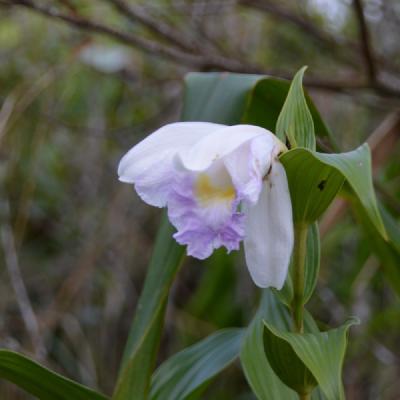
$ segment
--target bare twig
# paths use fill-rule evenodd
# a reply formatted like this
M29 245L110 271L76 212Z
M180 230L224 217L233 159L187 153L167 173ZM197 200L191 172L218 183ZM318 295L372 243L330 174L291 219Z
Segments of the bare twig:
M293 24L298 27L311 36L322 43L327 44L337 44L344 41L342 39L338 39L333 37L326 32L318 28L305 19L279 4L279 2L274 2L258 0L238 0L238 4L256 9L273 15Z
M58 290L57 294L46 311L39 316L40 322L42 329L50 330L55 327L66 312L72 308L80 298L80 295L91 275L94 267L99 256L99 250L102 246L102 241L106 235L104 233L108 225L109 227L114 214L114 210L118 208L118 204L122 198L123 190L120 189L113 194L108 211L108 213L105 218L105 222L96 226L91 233L91 237L88 241L88 245L84 248L80 257L76 263L75 267L66 278Z
M186 33L181 32L160 19L153 18L144 8L134 4L128 4L122 0L105 0L110 3L122 14L134 22L138 22L170 42L184 50L193 51L199 49L198 43Z
M78 11L76 6L69 0L57 0L57 1L72 13L76 15Z
M6 131L6 127L8 123L14 109L16 101L16 91L13 91L10 95L9 94L3 103L3 104L0 110L0 145L1 143L3 138Z
M317 41L325 47L328 48L332 48L332 46L339 47L342 49L345 47L358 50L359 47L357 43L348 40L343 37L335 36L318 27L310 21L295 13L283 6L278 3L280 2L271 2L267 0L238 0L238 4L265 12L292 24L300 29L306 34ZM355 65L355 61L347 57L346 59L347 63Z
M365 60L368 74L368 78L371 84L374 84L377 80L377 74L374 57L373 55L370 37L363 10L362 0L353 0L353 4L357 18L359 26L359 30L362 48L363 55Z
M27 331L30 336L35 353L38 358L43 359L46 354L46 349L40 333L39 326L28 295L22 276L19 266L18 259L15 247L15 242L13 233L10 225L8 222L9 206L7 202L5 205L5 211L6 217L0 229L1 242L4 254L5 262L16 297L18 306Z
M106 35L115 39L127 45L141 49L149 54L156 55L201 71L208 71L212 70L242 73L254 73L277 76L284 79L290 79L292 74L275 71L267 70L261 66L213 53L205 54L197 54L183 51L173 47L135 35L135 36L80 16L76 16L63 13L55 9L38 4L31 0L0 0L0 5L8 5L24 7L34 12L51 18L60 20L74 27L84 31ZM385 97L393 97L398 99L400 94L400 90L387 86L382 83L375 83L350 80L346 81L332 81L314 78L308 78L304 81L307 87L335 92L372 90L378 95Z
M279 2L272 2L268 0L237 0L238 4L264 12L295 26L326 49L333 50L336 60L343 62L351 67L359 68L359 62L358 57L354 58L354 54L363 53L365 60L367 53L369 57L367 63L370 73L376 74L376 66L379 66L388 71L398 71L384 59L374 55L372 58L371 44L364 16L362 12L358 16L362 30L361 44L342 36L334 35L318 27L311 20L307 19L302 16L295 13L288 8L279 4ZM383 95L388 89L385 85L376 84ZM376 80L370 80L370 86L376 83ZM361 6L361 0L359 0L359 6Z
M63 13L53 8L44 6L36 3L31 0L9 0L0 4L1 5L7 4L8 5L24 7L36 13L65 22L81 30L103 34L114 38L121 42L130 46L136 47L150 54L164 57L173 61L202 70L209 70L211 69L224 70L235 72L261 72L261 67L244 63L238 60L228 58L217 55L200 55L182 51L176 48L164 45L158 42L154 41L135 35L135 36L91 20L78 16L71 15Z
M18 120L20 118L24 115L24 112L32 103L54 80L58 76L58 72L67 67L63 66L60 68L53 68L49 70L42 76L36 80L26 89L21 85L16 87L6 99L4 102L0 111L0 146L2 141L8 132Z

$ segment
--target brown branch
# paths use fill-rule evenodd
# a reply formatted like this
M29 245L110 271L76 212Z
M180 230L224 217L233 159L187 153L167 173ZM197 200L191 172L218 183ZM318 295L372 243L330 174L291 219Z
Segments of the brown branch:
M55 0L67 9L73 14L76 15L78 14L78 10L76 6L69 0Z
M180 50L139 36L135 36L91 20L79 16L62 13L55 9L37 4L31 0L0 0L0 5L15 6L24 7L38 14L54 19L62 21L78 29L88 32L106 35L115 39L126 45L140 49L149 54L162 57L200 71L223 71L241 73L250 73L261 74L279 77L285 79L292 79L293 73L282 73L281 71L267 70L261 66L247 63L228 57L216 54L196 54ZM342 92L372 90L378 95L385 97L394 97L398 99L400 94L400 90L386 86L382 83L367 83L359 81L332 81L310 77L305 80L305 85L312 88L336 92Z
M81 30L107 35L127 45L136 47L150 54L164 57L175 62L179 62L187 66L193 67L200 70L225 70L235 72L261 72L261 67L243 63L241 61L217 55L202 55L185 52L139 36L132 35L91 20L78 16L71 15L60 12L56 9L44 6L36 3L31 0L9 0L5 2L0 2L0 5L7 5L24 7L36 13L65 22Z
M325 44L337 44L339 41L327 33L321 30L311 23L300 16L292 12L278 3L277 2L273 3L268 1L252 0L238 0L238 4L256 9L273 15L291 23L310 35L314 38L321 42Z
M368 76L369 81L373 84L375 84L377 80L377 74L374 57L373 55L371 42L369 33L363 10L362 0L353 0L353 4L357 18L359 26L359 31L364 59L365 59Z
M134 22L138 22L145 26L153 32L168 40L173 44L184 50L193 51L199 48L198 43L184 33L174 28L160 19L155 19L142 7L132 4L128 4L123 0L104 0L106 1L114 6L118 11L129 19Z
M334 36L316 26L310 21L294 13L286 7L266 0L237 0L238 4L265 12L296 26L326 48L335 50L334 54L337 60L345 62L347 65L359 68L359 60L352 58L352 54L362 52L366 61L369 77L368 84L361 82L354 83L355 89L373 89L377 93L383 96L392 97L399 97L400 91L389 86L377 80L377 70L376 65L389 71L397 71L388 61L372 53L371 44L366 23L362 9L360 14L361 0L356 0L359 4L357 13L360 23L360 33L362 37L362 45L339 36ZM327 89L336 91L339 83L333 81L333 87L327 87ZM343 89L352 89L353 84L349 81ZM320 88L325 90L324 83ZM319 86L316 81L315 86ZM328 86L332 86L329 82Z
M301 16L294 13L290 10L275 2L273 3L266 0L238 0L238 4L265 12L294 25L300 29L309 36L311 37L327 48L331 48L333 46L342 49L346 47L353 49L359 50L359 47L357 43L347 40L342 37L334 36L319 28L314 24ZM347 57L346 60L349 64L355 65L355 61Z

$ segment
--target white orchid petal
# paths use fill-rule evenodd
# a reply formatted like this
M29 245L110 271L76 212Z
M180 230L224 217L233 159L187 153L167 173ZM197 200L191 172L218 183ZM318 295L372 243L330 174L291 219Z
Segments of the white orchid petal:
M192 147L184 149L178 152L183 165L186 169L194 171L203 171L209 168L214 161L222 158L233 151L246 142L258 136L264 135L269 132L261 127L249 125L237 125L225 127L216 130L195 143Z
M266 130L267 134L259 136L243 144L231 153L224 157L224 163L231 177L232 181L242 200L254 204L257 202L262 186L262 177L268 172L277 147L276 142L276 137L271 133Z
M247 266L256 285L263 288L268 287L282 288L287 275L294 239L291 202L285 170L280 162L273 162L271 171L263 185L262 191L257 204L253 206L245 205L243 210L246 215L246 223L244 245Z
M120 161L118 169L118 173L120 181L135 184L137 189L143 200L152 205L161 207L165 205L168 188L174 174L173 165L174 156L180 151L191 146L205 136L224 127L223 125L205 122L181 122L167 125L159 129L134 146Z

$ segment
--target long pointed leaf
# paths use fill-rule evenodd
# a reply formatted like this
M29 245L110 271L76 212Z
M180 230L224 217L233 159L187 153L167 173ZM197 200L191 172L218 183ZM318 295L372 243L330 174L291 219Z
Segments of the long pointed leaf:
M380 214L374 192L372 179L371 156L370 150L368 144L364 144L353 151L339 154L329 154L315 153L317 158L327 165L331 166L340 172L344 176L358 198L371 221L383 238L387 239L387 233Z
M292 147L302 147L315 150L316 145L313 119L310 111L307 105L302 85L303 76L306 69L306 67L304 67L298 71L293 79L286 99L279 116L276 126L276 135L284 142L288 139Z
M382 236L386 239L386 232L378 209L371 176L371 160L369 146L365 144L350 152L334 154L326 154L315 152L300 148L293 149L283 154L280 160L284 164L289 183L292 201L294 220L312 222L318 219L334 198L345 180L349 183L371 221Z
M200 388L204 388L204 385L213 377L228 366L239 354L243 333L243 329L232 328L219 331L192 346L187 348L171 357L160 366L153 376L150 396L150 400L183 400Z
M107 397L78 383L64 377L44 367L30 359L20 354L6 350L0 350L0 377L14 383L21 388L41 400L101 400L106 400Z
M283 383L276 375L272 369L265 355L263 337L264 330L263 319L267 317L272 318L278 326L287 327L290 323L290 316L286 309L274 297L269 290L264 290L262 300L257 314L248 329L244 339L240 356L242 367L248 382L253 391L259 400L281 399L294 400L298 399L297 394Z
M258 125L274 132L278 118L290 88L290 82L282 79L260 75L237 74L231 73L191 73L186 76L183 115L184 120L208 121L230 125L241 123ZM306 102L311 113L317 136L326 139L335 147L334 140L309 96L305 94Z
M184 248L178 245L173 238L173 230L165 216L157 238L153 255L150 264L144 287L138 303L135 317L125 351L121 371L114 394L112 399L124 400L129 399L142 400L146 399L149 389L150 381L163 324L166 303L170 287L179 268L183 256Z
M246 105L246 100L249 90L263 77L259 75L236 74L226 73L189 73L185 79L185 84L186 88L184 98L183 119L186 120L193 118L198 121L205 121L230 125L239 124Z
M344 357L347 344L347 332L350 326L359 323L358 320L353 318L348 320L342 327L324 332L314 333L306 333L302 334L289 332L278 329L271 324L265 321L266 328L276 337L281 339L287 343L313 375L316 379L322 390L328 400L344 400L344 392L341 375ZM287 360L289 374L291 360Z

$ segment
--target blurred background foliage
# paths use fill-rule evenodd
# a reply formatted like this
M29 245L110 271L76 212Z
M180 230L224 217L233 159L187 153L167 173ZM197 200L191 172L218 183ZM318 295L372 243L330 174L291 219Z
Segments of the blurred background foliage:
M161 212L143 204L129 186L118 183L115 169L122 154L157 127L179 119L184 75L191 70L265 73L289 79L301 65L308 65L306 87L333 132L340 151L350 150L368 139L373 150L374 180L393 237L389 244L382 241L370 226L357 225L364 220L356 204L350 209L346 194L333 204L321 221L322 243L321 273L317 289L308 308L323 322L336 327L349 315L358 315L363 323L352 330L344 376L348 399L399 399L400 354L398 345L400 328L400 160L400 3L396 0L188 0L123 1L47 0L0 0L0 207L1 229L0 308L0 346L29 354L65 375L110 394L126 338L144 278ZM248 277L242 254L227 255L220 250L205 262L187 259L170 296L159 361L221 327L246 325L253 315L260 294ZM253 398L237 364L232 366L207 389L203 399L248 399ZM13 386L0 381L0 399L25 399L30 398ZM324 151L330 144L318 143Z

